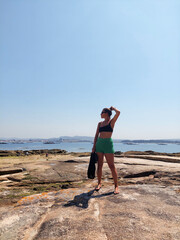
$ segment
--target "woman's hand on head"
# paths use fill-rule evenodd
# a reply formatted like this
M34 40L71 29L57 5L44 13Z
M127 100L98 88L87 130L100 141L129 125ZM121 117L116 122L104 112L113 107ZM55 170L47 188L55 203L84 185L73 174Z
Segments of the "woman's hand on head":
M120 113L120 111L114 107L112 106L110 108L112 112L113 109L116 113Z

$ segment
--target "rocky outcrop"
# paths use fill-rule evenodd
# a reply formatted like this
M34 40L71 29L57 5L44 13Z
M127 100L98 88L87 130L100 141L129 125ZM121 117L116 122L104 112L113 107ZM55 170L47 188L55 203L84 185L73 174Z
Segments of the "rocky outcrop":
M89 152L83 153L75 153L67 152L66 150L56 149L42 149L40 150L24 150L26 151L18 150L14 150L10 151L6 150L0 150L0 157L15 156L26 156L30 155L49 154L68 154L78 156L89 156L90 154ZM125 152L117 151L115 152L115 156L122 157L139 157L143 158L144 156L144 159L151 156L157 156L157 158L155 160L160 156L173 157L180 157L180 153L162 153L151 151L129 151Z
M52 155L47 159L45 155L34 155L11 158L11 163L9 166L8 161L2 158L3 164L1 167L0 176L1 187L0 196L0 203L3 204L7 202L15 202L23 196L30 194L34 194L43 191L57 190L63 188L75 187L80 184L88 182L87 176L87 172L90 156L84 155L80 156L67 154L66 155L58 154L56 155ZM169 162L151 160L151 154L150 159L146 159L131 157L123 157L115 156L115 164L118 172L119 184L149 184L178 185L180 184L180 164L176 162L174 164L174 159L179 161L178 157L174 157L166 156ZM105 161L103 168L103 173L102 178L106 181L112 181L112 176L110 171L106 162ZM156 156L157 158L161 158L161 156Z
M0 157L15 156L26 156L31 155L46 154L46 153L51 154L64 154L68 152L66 150L56 149L43 149L41 150L30 150L26 151L18 150L15 151L11 150L13 151L3 150L5 151L0 150Z
M180 157L180 152L176 153L166 153L151 151L129 151L122 153L124 152L118 151L114 153L116 154L114 155L121 155L122 157L139 156L146 155L144 156L148 155L149 157L149 155L164 156Z
M90 157L88 154L79 154L58 154L52 155L47 159L45 155L34 155L5 158L0 159L1 174L0 181L1 186L0 195L0 239L5 240L35 239L40 240L44 239L51 240L55 239L90 240L98 239L129 240L148 240L152 239L159 240L180 240L180 234L180 165L178 156L156 155L146 154L146 159L141 158L142 154L125 156L115 155L115 164L118 174L118 180L120 192L117 196L113 194L114 187L111 173L105 161L103 166L102 187L99 192L93 191L97 183L97 177L93 180L87 179L87 169ZM161 162L150 158L153 156L162 160ZM174 159L178 161L173 162Z
M178 187L168 187L153 185L137 185L121 186L119 195L114 195L112 186L105 186L98 192L94 191L93 182L84 188L77 188L62 190L55 192L43 193L23 198L13 206L6 206L6 208L0 208L0 236L1 240L5 240L9 239L18 240L32 239L37 240L50 240L57 239L62 240L66 239L73 240L107 240L111 239L116 240L149 240L153 239L160 240L180 240L180 215L179 211L180 205L180 195L178 191Z

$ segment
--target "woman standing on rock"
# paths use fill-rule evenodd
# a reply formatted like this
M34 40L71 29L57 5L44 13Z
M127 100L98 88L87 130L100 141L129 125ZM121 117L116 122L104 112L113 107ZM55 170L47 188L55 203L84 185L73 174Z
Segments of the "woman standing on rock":
M93 144L92 152L96 152L98 156L98 166L97 171L98 181L98 185L95 189L97 192L101 187L101 183L102 171L104 155L110 169L111 170L115 186L114 194L119 194L118 185L117 171L114 164L114 151L112 138L111 138L114 126L120 114L120 111L113 107L109 107L111 108L104 108L101 113L101 118L105 119L104 120L103 122L99 122L97 128L96 134L94 140L94 146ZM112 119L110 119L113 110L114 110L116 114L115 115Z

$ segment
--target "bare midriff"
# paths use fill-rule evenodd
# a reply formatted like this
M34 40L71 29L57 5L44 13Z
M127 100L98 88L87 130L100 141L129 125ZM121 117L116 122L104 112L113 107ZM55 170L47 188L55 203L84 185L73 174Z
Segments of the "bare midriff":
M99 137L102 138L111 138L112 134L112 132L100 132Z

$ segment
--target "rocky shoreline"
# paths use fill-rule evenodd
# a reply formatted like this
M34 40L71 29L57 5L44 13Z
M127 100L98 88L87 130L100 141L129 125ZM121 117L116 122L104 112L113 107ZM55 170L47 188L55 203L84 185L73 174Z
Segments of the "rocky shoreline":
M66 150L56 149L40 149L38 150L23 150L25 151L21 150L0 150L0 157L17 156L36 155L41 154L47 154L45 153L52 154L66 154L67 152Z
M20 197L54 189L68 188L76 185L76 182L86 183L88 181L87 176L87 170L90 156L90 152L80 153L70 153L64 150L54 149L50 150L34 150L28 151L28 156L25 151L0 151L0 177L1 189L0 191L1 203L12 202L16 202ZM157 184L166 182L166 184L179 184L180 178L180 157L180 153L174 153L168 154L149 151L142 152L138 151L131 151L127 152L115 152L115 163L117 168L120 184L139 183L145 184L150 183L155 183ZM108 180L113 178L112 177L105 160L105 167L103 173L103 178ZM168 166L174 166L170 168L170 170ZM173 168L177 166L177 170Z
M93 180L87 179L87 170L90 156L90 152L82 153L70 153L63 150L55 149L51 150L36 150L28 151L28 155L25 154L26 151L1 151L0 164L0 182L1 186L0 193L0 239L50 239L84 239L102 239L145 240L143 239L170 240L179 240L180 234L180 215L178 210L180 206L180 153L165 154L151 151L139 152L140 151L118 152L115 153L115 164L118 174L118 181L120 192L119 196L113 195L113 182L111 173L105 160L104 162L102 180L102 190L95 192L94 189L97 183L97 177ZM113 227L114 231L110 231Z
M69 152L65 150L59 149L40 149L38 150L0 150L0 157L17 156L37 155L40 154L74 154L71 152ZM117 151L116 150L115 155L118 155L124 157L135 155L152 155L165 156L169 156L180 157L180 152L176 153L164 153L152 151L129 151L125 152ZM76 155L90 154L89 152L82 153L78 153L77 151Z

